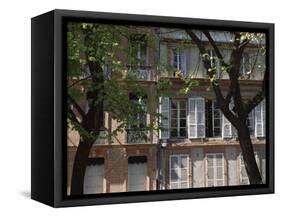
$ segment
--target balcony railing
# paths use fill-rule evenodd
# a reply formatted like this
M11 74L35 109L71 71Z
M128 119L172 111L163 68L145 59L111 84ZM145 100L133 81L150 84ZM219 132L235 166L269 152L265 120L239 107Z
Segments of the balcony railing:
M139 80L143 80L150 81L152 80L152 70L150 66L131 66L129 65L127 66L128 70L128 76L133 79Z
M148 134L147 130L137 129L127 129L127 142L130 143L146 143L148 139Z
M104 130L101 130L99 133L99 134L97 138L94 143L95 144L107 144L108 142L108 131Z

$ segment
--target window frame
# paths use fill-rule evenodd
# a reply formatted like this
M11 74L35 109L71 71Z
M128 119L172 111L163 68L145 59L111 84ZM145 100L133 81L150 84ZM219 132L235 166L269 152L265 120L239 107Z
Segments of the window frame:
M206 183L206 187L210 187L225 186L225 184L227 180L225 178L225 160L224 153L222 152L215 152L213 153L205 153L205 167L206 169L205 174L206 180L205 178ZM222 179L217 179L217 160L214 161L214 159L218 159L216 157L217 155L221 155L222 157L222 166L218 166L221 167L222 167ZM213 167L214 170L213 179L209 179L208 176L208 167L209 169L208 162L208 156L215 156L215 158L213 158ZM209 186L209 181L213 181L214 183L214 185L213 186ZM217 185L218 181L222 181L222 185ZM215 164L216 167L214 167Z
M191 175L190 166L190 160L189 154L171 154L169 157L169 189L181 189L182 187L181 188L182 183L186 183L186 188L190 188L192 182L190 180ZM180 179L179 177L175 183L175 181L171 181L172 173L172 169L175 169L170 166L172 166L171 162L173 157L176 157L177 159L178 166L177 169L178 169L180 174ZM186 169L187 171L187 179L186 181L182 181L181 178L182 169ZM186 167L182 168L180 167L179 163L182 157L185 157L186 159L186 163L187 163ZM177 188L173 188L171 187L171 183L177 184Z
M172 138L187 138L188 136L187 116L187 100L185 99L171 99L169 100L170 106L169 104L170 114L170 120L169 129L170 127L169 133L170 133L169 137ZM172 127L172 120L176 118L177 124L176 128L174 127ZM172 131L172 129L176 129L177 130L177 136L173 136L171 135ZM185 123L185 127L181 127L180 125L180 121L183 119L184 119L186 124ZM185 129L185 136L182 136L180 135L180 131L181 129ZM183 110L185 111L185 117L181 117L180 114L181 116L180 112ZM172 117L172 111L176 111L176 113L177 117L175 118ZM175 101L176 103L176 109L173 109L172 106L172 102ZM181 108L180 106L180 102L184 102L185 104L184 109Z

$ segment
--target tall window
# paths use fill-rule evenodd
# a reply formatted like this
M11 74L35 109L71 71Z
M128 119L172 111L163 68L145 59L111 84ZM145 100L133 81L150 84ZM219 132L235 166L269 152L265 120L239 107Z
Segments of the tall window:
M240 74L244 76L245 76L250 74L251 68L250 56L248 52L244 52L242 55L240 66Z
M130 144L131 143L145 142L147 138L146 125L146 117L147 119L146 112L146 99L140 99L133 95L130 95L130 99L131 103L134 103L138 111L137 111L130 117L129 118L129 125L127 131L127 140Z
M216 137L221 137L222 135L222 128L221 130L222 124L222 113L218 106L216 101L213 101L213 136Z
M130 41L130 59L129 72L131 76L134 76L139 79L147 80L149 77L149 68L147 65L147 40L145 35L139 34L135 34L131 36Z
M177 69L177 70L183 72L181 73L186 74L186 59L184 50L179 48L174 48L173 51L173 59L172 63L173 67Z
M105 182L104 179L104 158L89 158L87 164L84 180L83 193L85 194L104 193Z
M171 137L186 137L187 132L186 113L186 100L176 100L172 99L171 102L171 110L170 108L171 114L171 126L170 131Z
M211 66L212 69L216 71L216 75L219 77L220 76L220 72L221 64L219 60L216 56L214 50L210 49L211 50L207 50L207 54L208 53Z
M260 104L255 107L255 136L258 137L265 137L265 128L266 124L265 109L266 111L265 104L265 100L263 100Z
M207 169L206 173L207 177L207 185L208 187L219 186L223 186L224 184L224 158L223 153L207 153L206 156Z
M147 183L147 157L145 156L134 156L128 158L128 191L144 191L148 189L146 189Z
M249 179L246 171L245 164L244 162L242 152L240 155L240 184L243 185L248 185L249 183ZM258 168L260 169L259 163L258 154L257 152L254 152L255 156L256 163L258 164Z
M131 36L130 40L131 60L131 64L134 65L142 66L146 66L147 62L147 43L146 36L144 35L139 34L135 34Z
M189 138L204 138L205 136L205 102L204 98L198 97L194 98L189 98L188 101L188 132Z
M170 158L170 187L171 189L184 188L189 188L190 184L189 183L189 156L187 155L171 155Z
M160 137L161 139L165 139L169 138L170 130L170 99L167 97L161 97L160 100L160 106L159 108L161 116L160 121L160 128L161 126L160 133Z
M255 128L254 121L255 114L253 109L248 115L247 121L247 125L251 136L254 135Z

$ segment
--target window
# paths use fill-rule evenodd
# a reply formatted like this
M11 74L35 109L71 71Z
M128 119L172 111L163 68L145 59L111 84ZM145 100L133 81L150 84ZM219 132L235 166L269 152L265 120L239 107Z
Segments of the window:
M128 191L143 191L148 189L146 189L147 183L147 157L145 156L134 156L128 158Z
M165 139L169 138L169 134L170 134L169 130L170 122L170 101L168 97L161 97L160 100L160 108L159 108L161 116L160 121L161 128L160 131L160 137L161 139Z
M250 57L248 52L244 52L242 55L240 66L240 74L244 76L247 75L249 75L251 71L251 66Z
M255 118L254 114L254 110L252 110L248 115L247 120L247 124L249 131L249 132L251 136L254 135L255 128L254 121L254 116Z
M148 80L150 75L149 73L151 68L147 66L147 40L145 35L137 34L135 34L131 36L130 41L130 58L129 71L129 75L138 78L136 79Z
M170 158L170 189L185 188L189 188L189 156L187 155L171 155Z
M205 103L204 98L197 97L199 98L189 98L188 101L188 126L188 132L189 138L204 138L205 136Z
M214 50L210 49L212 50L207 50L207 54L208 53L211 66L212 69L215 69L216 73L216 74L219 78L220 74L220 72L221 64L219 60L216 56Z
M83 190L84 194L104 193L105 192L104 188L105 188L104 169L104 158L89 158L87 162L87 165L85 173Z
M213 136L216 137L221 137L222 135L222 113L218 106L216 101L213 101L213 111L212 109L213 113Z
M147 64L147 40L145 35L137 34L133 34L130 39L131 59L131 65L146 66Z
M170 108L171 114L171 119L170 136L173 137L186 137L187 132L186 113L186 100L171 100L171 110Z
M245 166L242 153L240 155L240 184L243 185L248 185L249 183L249 181ZM259 165L259 161L257 152L253 153L255 154L255 158L257 165L258 163L258 168L260 169Z
M266 123L265 110L265 100L263 100L260 104L255 107L255 136L258 137L265 137L265 127Z
M207 173L207 185L208 187L219 186L223 186L224 184L224 158L223 153L208 153L207 155L206 153Z
M130 117L129 118L129 125L127 131L127 140L130 144L131 143L145 142L147 138L146 125L146 117L147 119L146 112L146 99L142 99L138 98L133 95L130 95L130 98L131 102L135 104L136 108L138 108L138 112L137 112Z
M179 48L174 48L173 51L173 59L172 63L173 67L177 69L177 70L183 72L181 73L186 74L186 58L184 50Z

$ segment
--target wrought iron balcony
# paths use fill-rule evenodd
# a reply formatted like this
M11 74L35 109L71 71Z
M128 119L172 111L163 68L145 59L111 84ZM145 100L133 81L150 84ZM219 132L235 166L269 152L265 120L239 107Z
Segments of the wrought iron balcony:
M135 66L129 65L127 66L128 70L128 76L133 79L140 80L142 80L151 81L153 76L152 75L152 70L150 66Z
M127 129L127 142L130 143L146 143L148 139L148 134L147 130L139 129Z

